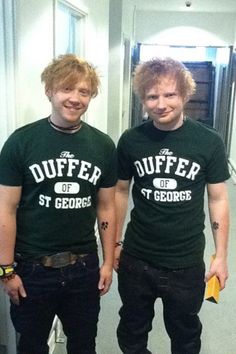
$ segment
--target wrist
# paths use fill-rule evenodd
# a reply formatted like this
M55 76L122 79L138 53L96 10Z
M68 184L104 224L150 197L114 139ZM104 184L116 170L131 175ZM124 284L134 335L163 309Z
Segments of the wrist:
M12 264L2 265L0 265L0 280L9 280L13 278L14 278L15 274L15 265L13 262Z
M10 280L14 279L16 275L16 274L15 270L13 273L9 275L2 278L0 278L0 280L4 283L6 283Z

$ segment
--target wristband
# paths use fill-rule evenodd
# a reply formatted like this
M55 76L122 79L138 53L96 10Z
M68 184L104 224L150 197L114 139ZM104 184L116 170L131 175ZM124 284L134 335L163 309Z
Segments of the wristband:
M115 247L122 246L123 245L123 241L119 241L115 243Z
M0 279L3 279L9 276L10 276L15 273L14 268L14 262L13 264L7 265L0 265Z
M12 274L11 272L11 274L1 278L0 279L3 283L5 283L12 279L14 279L16 275L15 271L14 270Z

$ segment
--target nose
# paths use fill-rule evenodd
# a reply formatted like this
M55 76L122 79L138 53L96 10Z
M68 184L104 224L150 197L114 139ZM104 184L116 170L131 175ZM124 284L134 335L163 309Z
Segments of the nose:
M159 96L157 102L156 106L157 106L158 109L162 110L166 108L166 101L164 97L163 96Z
M78 90L72 90L70 93L69 101L70 100L72 102L79 102L80 100L80 94Z

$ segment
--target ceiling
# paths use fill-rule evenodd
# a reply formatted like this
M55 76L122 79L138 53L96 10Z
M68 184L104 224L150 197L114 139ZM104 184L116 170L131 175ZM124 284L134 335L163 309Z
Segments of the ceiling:
M174 11L174 12L178 11L201 12L212 12L210 13L218 12L223 13L225 12L236 13L236 0L193 0L187 1L191 3L191 7L186 7L186 0L167 0L169 1L163 0L128 0L135 5L137 10L162 11Z

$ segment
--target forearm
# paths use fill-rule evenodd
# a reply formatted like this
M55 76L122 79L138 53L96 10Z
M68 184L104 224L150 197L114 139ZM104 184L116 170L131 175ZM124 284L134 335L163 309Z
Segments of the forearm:
M115 188L113 187L111 188L104 188L100 190L98 195L97 216L98 228L102 246L103 256L104 265L107 265L112 268L114 255L115 235L116 222L115 207Z
M116 242L118 242L123 239L122 238L123 230L128 208L129 190L129 181L120 181L117 183L115 196L116 212L116 220L117 224L116 233Z
M229 210L227 198L222 200L216 201L209 201L209 209L211 226L215 245L215 249L216 255L217 258L226 259L227 257L228 242L229 234Z
M210 219L212 230L215 246L215 257L210 266L209 271L206 276L206 280L207 282L214 274L219 278L221 290L225 287L226 281L228 277L227 256L228 243L229 231L229 207L227 189L225 183L221 183L214 185L208 185L208 202Z
M0 185L0 264L11 264L14 260L14 254L16 235L16 218L17 208L20 200L21 194L21 187L11 187Z
M115 208L113 207L112 209L108 211L104 211L100 210L98 214L98 223L99 235L101 240L103 256L103 263L109 266L110 267L112 267L113 263L114 252L115 236Z
M14 261L14 251L15 247L16 231L16 220L15 215L14 213L10 214L0 210L0 246L1 244L0 251L0 264L6 265L8 264L12 264Z

